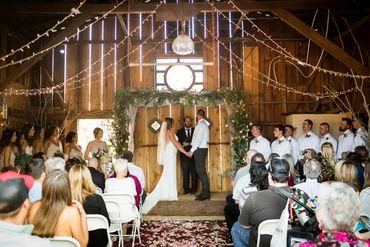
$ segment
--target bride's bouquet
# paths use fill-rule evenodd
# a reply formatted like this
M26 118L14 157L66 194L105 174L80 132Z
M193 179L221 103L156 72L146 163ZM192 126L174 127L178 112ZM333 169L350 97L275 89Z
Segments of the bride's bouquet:
M93 157L97 159L99 162L99 170L104 173L106 177L108 177L112 176L114 172L113 168L112 159L108 151L99 147L97 151L94 154L93 152Z

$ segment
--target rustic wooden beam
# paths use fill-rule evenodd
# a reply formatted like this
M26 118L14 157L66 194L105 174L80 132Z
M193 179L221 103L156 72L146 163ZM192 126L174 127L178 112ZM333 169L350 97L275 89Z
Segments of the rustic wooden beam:
M340 61L349 68L353 70L355 74L364 75L370 75L370 72L368 68L362 64L357 60L347 53L341 48L331 41L312 29L312 28L285 9L276 9L271 11L278 17L284 21L290 26L300 33L306 37L310 39L320 47L326 50L327 52Z
M352 2L349 0L301 0L299 1L295 0L259 1L246 1L240 0L234 2L241 10L246 12L251 11L268 11L284 7L284 9L291 10L331 9L348 7ZM26 15L64 15L70 13L71 8L75 8L76 4L52 3L43 4L29 3L8 3L4 2L0 4L0 14L3 16ZM157 5L157 3L136 3L134 4L124 3L114 11L111 14L138 13L148 13L153 12ZM102 14L112 9L116 4L112 3L102 4L98 4L88 3L90 4L84 4L80 11L87 11L93 14ZM192 9L196 9L200 12L217 12L207 3L183 3L182 5L183 11L187 12ZM157 11L164 11L170 13L177 13L181 11L178 4L174 3L165 3ZM232 5L227 2L215 2L214 6L221 11L226 12L239 12Z
M49 42L48 41L42 49L46 49L53 46L61 41L62 41L67 37L76 32L77 28L81 26L84 22L85 23L87 18L91 15L86 12L75 18L71 24L64 30L63 31L58 33L55 37L51 38ZM22 64L11 74L4 80L0 82L0 91L3 91L10 83L15 81L31 68L33 66L43 57L48 53L46 52L37 55L28 61Z
M239 28L238 27L240 26L244 19L245 18L244 15L241 15L237 23L236 24L235 28L233 29L232 36L233 37Z

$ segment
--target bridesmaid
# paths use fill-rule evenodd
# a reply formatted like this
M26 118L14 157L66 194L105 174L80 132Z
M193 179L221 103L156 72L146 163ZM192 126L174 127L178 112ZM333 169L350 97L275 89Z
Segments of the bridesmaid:
M24 136L25 148L24 152L30 155L33 155L33 151L32 140L34 136L35 132L34 126L31 125L27 123L23 125L22 132L21 132Z
M82 151L81 146L77 144L78 142L78 135L76 132L72 131L71 131L67 134L66 139L66 141L67 143L65 147L65 155L67 155L67 159L72 159L76 158L80 160L84 159L83 158L83 154Z
M51 126L49 127L48 127L45 133L45 136L44 149L48 158L53 158L55 153L59 151L59 152L63 153L63 149L62 144L59 140L60 132L60 130L58 126Z
M93 155L93 154L97 152L99 148L103 150L108 150L108 147L106 142L102 140L103 136L103 130L100 128L95 128L93 132L94 134L95 140L89 142L86 149L84 158L87 160L90 159ZM91 152L91 157L90 155Z
M5 129L2 135L1 146L3 161L3 166L6 167L10 167L10 166L14 167L15 155L14 149L13 148L14 144L16 141L17 140L16 131L11 129Z
M44 138L45 130L44 128L39 126L36 126L34 127L35 131L33 145L33 150L35 154L40 152L44 153L45 152L44 147Z

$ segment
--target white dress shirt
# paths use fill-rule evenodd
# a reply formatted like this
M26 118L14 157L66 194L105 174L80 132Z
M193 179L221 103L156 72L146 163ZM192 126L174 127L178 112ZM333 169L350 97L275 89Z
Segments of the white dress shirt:
M248 163L247 165L239 169L236 174L234 178L234 186L235 186L238 180L243 176L247 174L249 174L250 166Z
M323 185L316 180L318 179L306 179L306 182L301 183L294 186L294 187L303 191L311 198L317 197L319 192L323 187Z
M250 143L250 150L255 150L263 155L266 161L267 161L271 153L270 142L265 138L261 135L253 139Z
M278 139L275 140L271 145L271 152L273 153L277 153L281 157L285 154L291 154L292 156L292 147L291 142L290 142L283 136Z
M319 148L320 143L320 139L316 134L311 131L308 132L308 133L301 135L298 139L299 146L301 153L301 155L303 155L303 151L308 148L314 149L317 153L320 152L320 146Z
M294 164L298 161L301 155L301 154L298 141L294 138L291 136L285 138L291 143L292 151L292 155L294 160Z
M354 151L355 147L363 145L367 148L368 148L365 141L366 140L368 139L368 133L364 127L360 127L362 128L357 129L354 139L352 147L352 151Z
M321 151L321 147L323 143L328 142L332 144L334 149L335 154L337 151L337 140L329 133L327 133L327 134L322 137L321 138L320 145L320 149Z
M354 139L354 134L351 130L347 129L343 134L339 136L338 141L337 157L338 159L342 159L342 153L345 152L350 152L352 149L352 147Z
M143 190L145 186L145 178L144 173L142 168L130 162L128 164L128 169L130 174L136 176L138 179L142 188Z
M107 193L122 193L134 196L136 196L137 192L136 191L135 183L133 179L129 177L123 179L111 178L107 179L105 183L105 188L104 192Z
M192 147L190 151L193 152L199 148L203 148L208 149L209 135L209 129L205 119L201 119L198 123L194 130L193 136L191 144Z
M238 182L234 185L233 194L233 199L236 200L240 200L241 195L242 191L243 188L249 186L250 182L251 182L250 175L249 173L248 173L238 179Z

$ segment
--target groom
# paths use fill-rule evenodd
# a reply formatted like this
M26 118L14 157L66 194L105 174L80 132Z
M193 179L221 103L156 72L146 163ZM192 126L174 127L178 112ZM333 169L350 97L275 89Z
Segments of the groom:
M180 162L183 174L183 184L184 194L188 194L190 193L195 194L197 190L198 178L195 168L194 159L189 157L182 153L180 153ZM194 128L192 128L192 119L188 116L184 116L184 127L178 130L176 134L178 138L178 142L183 146L186 152L189 152L191 148L191 143L194 131ZM192 182L190 187L190 174L191 176L191 182Z
M192 148L188 154L189 157L194 157L195 167L202 184L202 190L201 194L197 196L195 200L202 201L210 199L210 189L208 176L206 172L205 162L208 151L209 133L209 129L207 123L205 119L205 110L199 109L196 116L198 123L194 131L194 132L191 144Z

